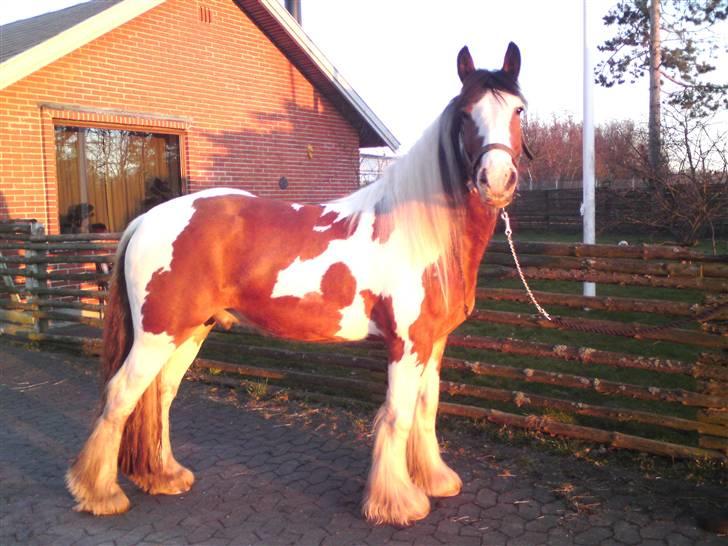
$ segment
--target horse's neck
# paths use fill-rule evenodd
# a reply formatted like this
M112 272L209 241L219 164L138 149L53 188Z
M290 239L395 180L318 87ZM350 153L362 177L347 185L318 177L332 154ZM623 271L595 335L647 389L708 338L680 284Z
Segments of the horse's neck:
M466 208L467 212L462 235L459 256L455 258L460 262L459 268L462 275L465 303L467 307L472 309L474 299L479 267L488 244L493 234L497 218L497 211L491 207L484 206L476 193L470 193L466 198Z

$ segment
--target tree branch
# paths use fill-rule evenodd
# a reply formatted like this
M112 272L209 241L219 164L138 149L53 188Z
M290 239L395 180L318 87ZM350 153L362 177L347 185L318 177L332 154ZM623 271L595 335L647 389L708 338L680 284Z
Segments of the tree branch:
M678 80L668 74L662 70L659 71L659 72L661 76L678 85L688 88L698 87L698 85L696 84L689 84Z

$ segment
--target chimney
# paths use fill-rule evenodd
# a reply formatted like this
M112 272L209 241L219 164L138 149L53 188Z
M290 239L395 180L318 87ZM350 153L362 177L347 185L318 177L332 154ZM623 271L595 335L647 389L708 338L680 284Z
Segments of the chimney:
M299 25L302 25L301 8L301 0L285 0L285 7L293 17L297 21Z

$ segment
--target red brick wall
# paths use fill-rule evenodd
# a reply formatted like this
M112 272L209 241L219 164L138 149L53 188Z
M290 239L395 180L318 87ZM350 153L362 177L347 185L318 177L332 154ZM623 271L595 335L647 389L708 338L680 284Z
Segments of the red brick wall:
M206 0L212 14L212 23L200 21L199 3L188 0L169 0L0 92L0 218L37 218L57 234L58 221L53 124L83 120L110 125L129 124L182 134L183 170L191 191L213 186L241 187L262 195L309 202L323 200L346 194L358 186L358 135L329 101L322 97L300 73L231 0ZM289 189L278 189L278 178L287 176ZM64 105L60 108L40 107L44 104Z

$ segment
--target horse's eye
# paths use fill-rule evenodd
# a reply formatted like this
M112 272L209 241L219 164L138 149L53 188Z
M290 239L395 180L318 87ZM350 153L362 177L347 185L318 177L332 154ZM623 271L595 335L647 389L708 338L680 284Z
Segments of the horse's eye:
M517 107L515 111L516 114L520 116L524 111L524 108L522 107Z

